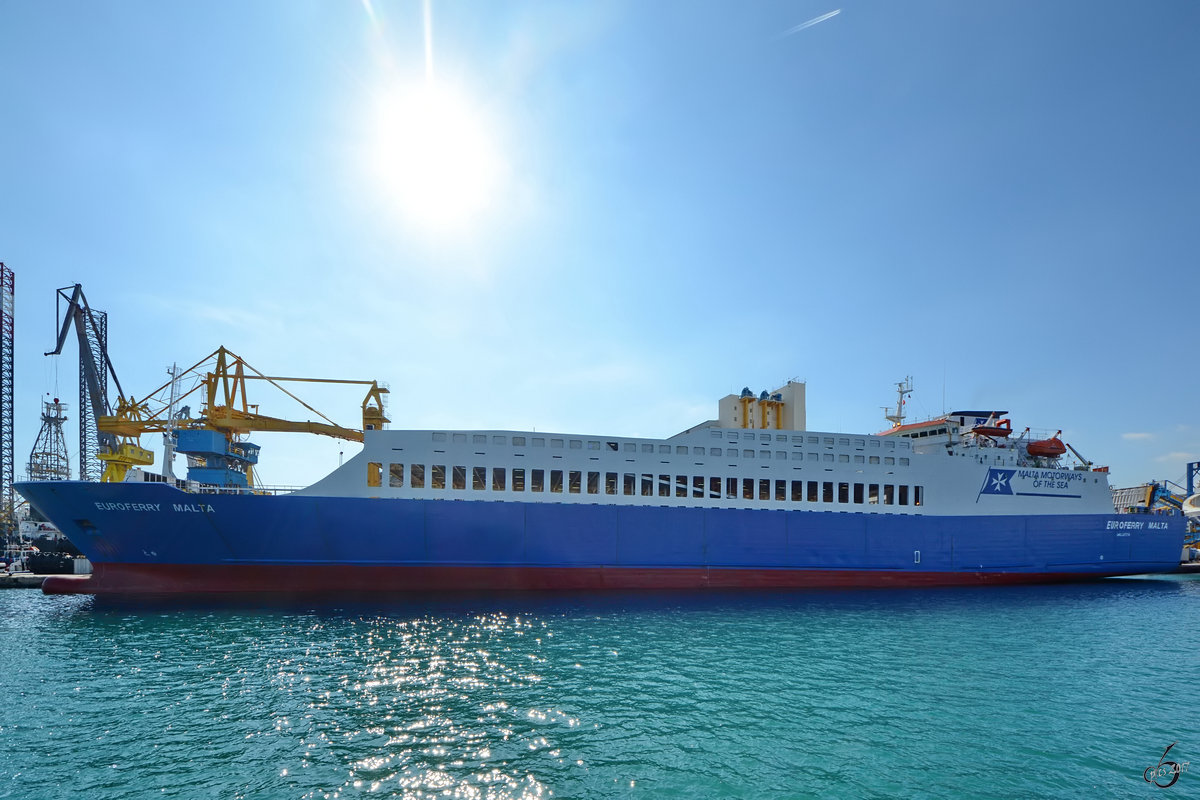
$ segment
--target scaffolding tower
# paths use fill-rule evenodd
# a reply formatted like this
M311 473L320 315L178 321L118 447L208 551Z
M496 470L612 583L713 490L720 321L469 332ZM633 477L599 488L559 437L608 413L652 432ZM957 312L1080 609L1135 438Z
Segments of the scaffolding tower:
M0 534L6 542L18 531L15 517L14 468L14 315L15 280L14 272L0 261Z
M42 415L42 424L30 455L27 467L28 481L70 480L70 464L62 426L67 418L65 414L66 405L56 398L52 401L44 401L44 409Z

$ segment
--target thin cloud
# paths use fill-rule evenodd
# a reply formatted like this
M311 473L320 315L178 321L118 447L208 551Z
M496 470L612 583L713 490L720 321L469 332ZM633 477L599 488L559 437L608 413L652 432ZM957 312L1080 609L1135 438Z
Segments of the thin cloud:
M781 36L781 38L791 35L825 21L834 17L841 13L841 9L835 9L835 10L806 21L787 30Z
M1154 434L1141 432L1127 432L1121 434L1122 438L1128 440L1148 440L1154 438Z
M1177 451L1155 457L1155 462L1177 464L1183 466L1198 459L1197 453Z

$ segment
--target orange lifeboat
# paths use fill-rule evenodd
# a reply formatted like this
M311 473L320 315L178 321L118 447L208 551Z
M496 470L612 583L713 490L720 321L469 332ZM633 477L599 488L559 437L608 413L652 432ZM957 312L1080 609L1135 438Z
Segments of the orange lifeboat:
M1011 427L1011 421L1007 419L1001 419L994 425L987 424L974 426L971 430L972 433L997 438L1001 438L1010 436L1012 432Z
M1061 430L1052 437L1048 439L1032 441L1025 447L1029 455L1037 457L1057 457L1063 455L1066 451L1066 445L1058 438L1061 433Z

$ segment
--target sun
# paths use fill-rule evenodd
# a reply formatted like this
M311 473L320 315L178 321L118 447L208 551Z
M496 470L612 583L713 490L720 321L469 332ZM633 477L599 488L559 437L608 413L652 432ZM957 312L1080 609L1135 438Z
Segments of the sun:
M456 87L428 78L410 85L393 87L378 94L371 124L372 136L368 168L384 195L406 222L430 232L456 232L475 224L496 202L502 164L483 111Z

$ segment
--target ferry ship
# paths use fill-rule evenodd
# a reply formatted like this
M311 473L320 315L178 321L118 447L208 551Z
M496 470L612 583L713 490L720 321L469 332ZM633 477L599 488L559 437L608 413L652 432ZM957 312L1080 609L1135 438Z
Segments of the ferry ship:
M923 422L903 425L904 384L889 429L873 435L807 430L804 383L790 382L773 392L732 394L719 401L719 416L665 439L505 430L366 430L363 450L323 479L304 489L274 493L248 486L245 475L259 454L254 444L234 443L195 462L186 482L146 474L120 483L46 482L17 484L17 489L92 560L92 576L47 578L46 593L378 593L407 591L928 586L1071 581L1177 570L1184 537L1183 517L1115 514L1106 468L1094 468L1055 436L1015 433L1006 411L960 410Z

